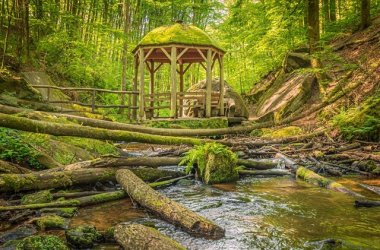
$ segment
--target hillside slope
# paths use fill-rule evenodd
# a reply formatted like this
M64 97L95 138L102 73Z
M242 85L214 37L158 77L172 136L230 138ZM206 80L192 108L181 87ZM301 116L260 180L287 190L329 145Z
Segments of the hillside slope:
M355 105L359 105L370 96L374 95L379 86L380 78L380 17L373 19L373 25L365 30L337 38L329 43L320 56L323 66L322 70L317 72L310 67L310 58L305 47L288 53L281 68L268 74L252 88L251 92L245 98L249 104L250 118L254 120L264 121L273 120L278 122L287 117L300 114L316 107L330 98L343 93L343 97L325 109L324 116L330 117L338 113L340 108ZM313 123L317 122L315 113L308 119ZM318 81L317 74L325 75L324 81Z

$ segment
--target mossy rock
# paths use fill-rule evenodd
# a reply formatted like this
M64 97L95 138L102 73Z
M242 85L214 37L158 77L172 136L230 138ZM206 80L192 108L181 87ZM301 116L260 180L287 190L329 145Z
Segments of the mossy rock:
M65 207L61 208L44 208L40 210L43 213L53 213L59 216L66 218L70 218L74 216L78 211L78 209L74 207Z
M39 229L41 230L60 229L64 229L67 227L67 223L65 219L63 217L56 215L46 215L35 219L34 222Z
M295 126L287 126L289 127L285 127L278 129L261 129L262 133L261 135L262 137L275 138L282 138L301 135L305 132L299 127Z
M52 201L53 200L53 196L50 191L51 190L44 190L35 193L24 195L21 199L21 204L25 205L28 204L32 204L47 203Z
M224 183L236 181L239 177L238 172L236 166L237 160L237 156L225 146L217 143L206 143L206 144L198 146L189 151L183 159L180 165L186 163L187 167L186 171L191 172L195 168L197 173L199 177L204 183L209 184Z
M12 246L16 246L16 250L53 250L51 249L58 250L69 250L69 249L65 244L59 237L50 235L39 235L37 236L31 236L27 237L22 240L15 242L8 243L8 244L12 244Z
M101 233L97 231L97 230L94 226L88 225L83 225L85 226L80 226L76 228L67 230L66 233L66 238L69 244L76 248L81 249L91 248L97 243L101 242L103 239L103 237Z
M113 227L109 227L108 229L103 232L102 233L103 237L105 242L115 242L114 236L114 232L115 228Z

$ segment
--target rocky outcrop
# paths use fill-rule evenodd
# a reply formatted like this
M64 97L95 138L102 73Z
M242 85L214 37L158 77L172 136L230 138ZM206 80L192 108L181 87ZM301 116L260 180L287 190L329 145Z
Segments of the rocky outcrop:
M246 106L245 102L241 96L229 86L225 80L225 96L224 101L227 107L227 115L231 117L243 117L248 118L249 114L248 110ZM188 89L187 92L202 92L206 91L206 81L204 80L196 84L195 84ZM191 106L190 108L185 108L184 113L186 117L197 117L201 116L202 117L204 113L202 109L200 112L194 112L194 110ZM220 83L218 78L212 79L212 91L216 92L220 92ZM203 104L202 100L195 101L191 99L192 105ZM218 112L218 109L213 107L212 110L212 116L217 116ZM185 103L186 105L186 100Z

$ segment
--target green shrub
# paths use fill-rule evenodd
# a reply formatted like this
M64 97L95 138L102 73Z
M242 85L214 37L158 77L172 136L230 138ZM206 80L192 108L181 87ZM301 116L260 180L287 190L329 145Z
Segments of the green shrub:
M17 131L5 128L0 128L0 159L6 160L15 163L23 165L27 164L29 166L33 168L40 169L44 167L37 160L40 155L40 153L23 140Z
M358 107L351 108L345 111L341 111L341 113L335 116L333 120L333 124L339 128L342 134L345 138L350 140L353 139L371 140L376 141L380 140L380 93L378 93L366 100L363 104Z

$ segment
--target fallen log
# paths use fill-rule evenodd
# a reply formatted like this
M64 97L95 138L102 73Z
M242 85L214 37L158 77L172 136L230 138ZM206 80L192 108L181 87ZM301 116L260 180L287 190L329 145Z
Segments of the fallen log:
M157 214L165 220L183 228L186 231L193 235L203 237L217 239L224 237L225 230L223 229L212 222L186 208L182 205L168 198L162 194L154 190L128 169L117 170L116 177L118 183L122 185L123 188L130 197L142 206Z
M126 250L154 250L158 249L165 250L185 250L186 248L181 245L177 242L162 234L157 230L153 228L137 224L132 224L126 225L122 224L118 224L115 228L114 232L114 236L117 242Z
M348 189L339 183L324 177L317 174L313 171L305 168L306 167L298 167L298 168L296 172L296 177L301 179L312 184L317 185L321 187L325 187L325 188L337 191L351 195L357 197L363 197L363 196L359 194Z
M252 175L257 176L255 175L272 176L280 176L291 175L291 172L286 170L276 169L271 169L267 170L238 170L239 175Z
M39 121L0 113L0 126L25 131L37 133L48 134L58 136L72 136L97 139L130 142L139 142L157 144L179 145L183 144L188 145L198 145L208 141L194 138L181 137L165 136L154 135L128 131L114 130L110 130L99 128L88 127L79 125L66 124L43 121Z
M12 173L17 174L28 173L32 172L32 171L26 168L19 166L19 165L8 162L1 160L0 161L0 174L5 173Z
M6 174L0 175L0 192L36 190L67 187L75 185L88 184L98 182L115 181L116 168L89 168L85 169L51 172L47 171L43 171L25 174ZM186 175L184 173L177 171L173 171L148 168L138 168L130 170L145 181L150 182L160 179L169 177L172 178Z
M380 206L380 201L363 200L356 200L355 202L355 206L358 207L373 207Z
M380 187L372 186L360 183L359 186L360 186L370 191L379 195L380 195Z
M100 168L111 167L144 166L148 167L171 166L175 166L179 164L182 158L176 157L137 157L129 158L114 156L108 156L106 157L100 158L92 160L84 161L68 165L63 168L65 170L73 170L85 168Z
M9 211L31 209L49 208L68 207L80 207L92 205L121 199L128 196L123 190L118 190L120 191L104 192L100 193L82 197L77 197L76 199L72 199L60 201L56 201L47 203L42 203L22 205L8 206L0 206L0 211ZM181 179L191 177L191 175L175 178L164 181L155 182L147 184L149 187L155 188L169 185L174 183Z
M242 165L246 167L246 168L250 168L259 170L263 170L275 168L277 165L277 163L272 161L266 161L250 160L238 159L237 161L237 165Z

